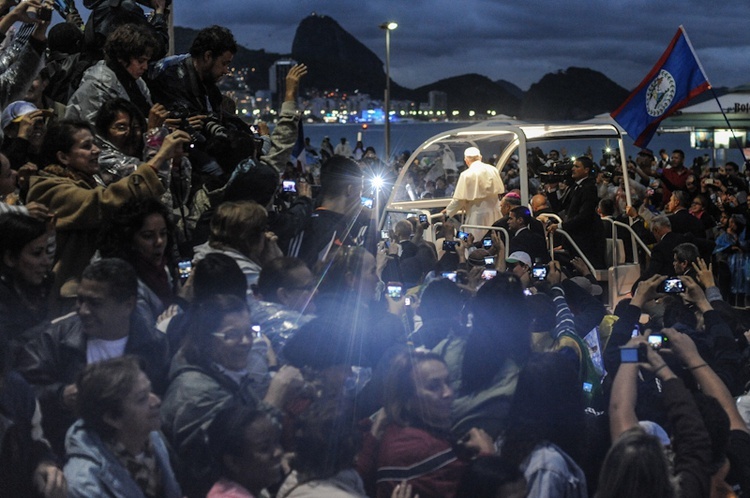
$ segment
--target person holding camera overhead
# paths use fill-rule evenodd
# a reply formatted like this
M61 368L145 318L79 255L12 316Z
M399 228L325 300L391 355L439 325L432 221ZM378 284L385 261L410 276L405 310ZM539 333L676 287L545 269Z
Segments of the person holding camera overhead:
M502 217L498 195L505 192L505 187L496 167L482 162L482 155L477 147L468 147L464 152L464 160L468 168L459 177L451 202L442 212L447 218L452 216L462 208L465 212L464 224L489 226ZM466 230L479 240L486 232L481 230Z

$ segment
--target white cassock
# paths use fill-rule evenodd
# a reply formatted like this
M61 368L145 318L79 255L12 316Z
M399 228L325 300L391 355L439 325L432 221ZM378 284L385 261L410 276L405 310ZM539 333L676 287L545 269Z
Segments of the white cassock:
M464 209L466 213L465 224L489 226L502 217L498 195L504 193L504 185L497 168L479 161L474 161L465 171L460 174L452 199L446 209L446 214L452 217L459 209ZM487 231L474 229L465 231L473 234L476 239L484 235Z

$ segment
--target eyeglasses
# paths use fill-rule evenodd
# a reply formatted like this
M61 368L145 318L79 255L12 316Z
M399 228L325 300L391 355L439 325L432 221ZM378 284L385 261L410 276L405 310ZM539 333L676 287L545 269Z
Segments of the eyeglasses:
M252 342L254 338L260 335L260 326L254 326L248 329L232 329L232 328L212 333L213 336L223 340L227 343L238 343L242 341L242 339L246 339L250 342Z

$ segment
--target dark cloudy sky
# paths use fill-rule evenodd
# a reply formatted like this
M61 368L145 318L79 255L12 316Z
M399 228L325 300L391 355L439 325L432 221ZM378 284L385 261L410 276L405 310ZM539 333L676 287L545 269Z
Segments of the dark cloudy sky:
M684 25L711 82L716 87L732 87L750 82L750 0L521 0L276 0L269 2L252 2L248 0L213 0L209 2L177 0L175 25L199 28L216 23L231 28L239 42L249 48L284 53L290 52L296 28L301 20L312 12L328 15L384 60L385 56L384 32L377 25L387 20L398 21L399 27L391 36L391 75L399 84L412 88L444 78L472 72L510 81L525 90L547 73L574 66L598 70L630 90L646 75L668 44L680 24Z

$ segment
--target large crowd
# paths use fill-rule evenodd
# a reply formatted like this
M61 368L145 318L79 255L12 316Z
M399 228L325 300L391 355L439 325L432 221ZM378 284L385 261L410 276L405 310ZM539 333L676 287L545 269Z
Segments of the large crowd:
M66 20L49 28L50 6L34 0L0 1L0 109L0 495L59 497L479 497L750 497L750 408L743 394L750 379L750 316L745 308L750 276L746 231L748 183L737 163L714 167L699 157L688 168L683 151L642 151L624 166L608 153L598 160L591 151L568 161L565 149L528 152L530 205L522 203L517 156L499 171L483 162L482 151L468 146L461 162L447 149L439 164L413 162L393 197L411 200L445 198L447 207L406 214L379 232L375 227L388 189L368 187L373 176L392 184L408 157L380 160L371 146L323 143L318 150L300 135L299 87L308 69L300 63L289 71L276 124L246 124L217 85L229 69L238 47L230 30L215 25L198 31L187 54L168 56L167 1L84 0L89 16L85 26L71 2L54 3ZM628 298L612 304L597 271L640 255L641 273ZM292 162L293 149L314 158L315 165ZM462 228L466 225L493 225L497 230Z

